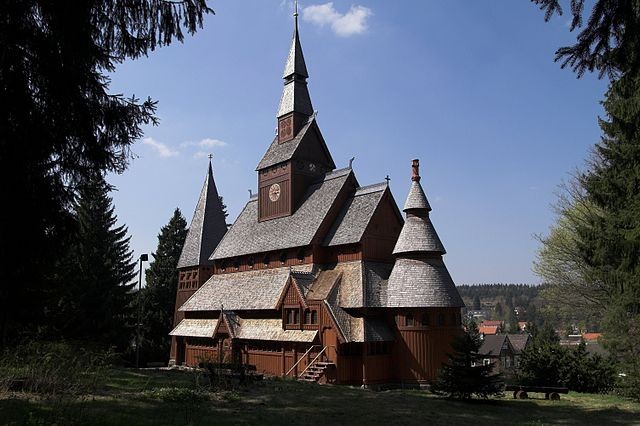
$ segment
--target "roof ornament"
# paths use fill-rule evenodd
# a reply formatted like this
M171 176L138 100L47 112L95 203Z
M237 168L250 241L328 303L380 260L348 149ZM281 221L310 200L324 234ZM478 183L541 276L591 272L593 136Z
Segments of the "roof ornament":
M412 162L412 175L411 180L417 182L419 182L421 178L419 172L419 159L414 159Z
M251 199L253 196L252 189L248 189L249 195Z
M355 159L355 157L353 157L349 160L349 164L348 168L351 169L352 167L353 162Z
M387 176L386 174L385 180L388 187L389 185L389 183L391 179L388 174Z
M297 24L298 12L298 0L294 0L294 15L293 15L296 21L296 25Z

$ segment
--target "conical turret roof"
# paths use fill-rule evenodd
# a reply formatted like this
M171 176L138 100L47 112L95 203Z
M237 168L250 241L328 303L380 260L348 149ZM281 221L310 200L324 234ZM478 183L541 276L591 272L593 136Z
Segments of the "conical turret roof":
M407 212L408 211L414 209L420 209L430 211L432 210L427 198L419 181L412 181L408 196L404 205L403 211Z
M181 268L206 265L211 265L214 263L209 258L226 232L227 228L224 212L214 180L211 163L209 163L209 167L186 238L177 267Z
M407 218L395 246L392 254L396 255L407 253L439 254L441 255L446 253L445 249L429 217L430 206L420 182L419 167L419 160L413 160L412 167L413 173L411 187L403 209L407 214Z
M387 293L387 307L462 307L464 304L442 259L442 255L446 253L429 217L430 206L420 183L419 166L418 160L413 160L413 172L411 188L404 207L407 217L393 252L396 257L395 263L388 280Z

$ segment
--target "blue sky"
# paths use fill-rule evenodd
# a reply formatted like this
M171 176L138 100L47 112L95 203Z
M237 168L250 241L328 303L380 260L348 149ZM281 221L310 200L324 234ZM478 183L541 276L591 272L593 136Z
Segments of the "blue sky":
M403 204L409 185L411 159L420 158L422 182L433 209L432 220L448 252L444 259L457 284L491 282L539 283L531 269L538 245L534 235L547 232L554 220L552 205L560 183L578 168L582 168L600 134L597 122L607 82L589 74L578 80L572 72L553 62L555 49L574 41L576 34L568 32L568 15L545 23L541 12L528 0L403 1L399 2L365 0L322 2L300 2L300 35L309 74L309 89L323 134L339 169L355 156L354 169L361 185L376 183L390 175L392 192L398 204ZM147 58L123 63L112 76L111 92L158 100L159 125L146 127L144 138L132 148L137 157L125 173L108 177L118 190L112 194L119 220L128 226L136 254L155 251L159 229L168 221L177 206L190 222L207 167L206 154L212 152L216 183L233 221L258 183L254 169L273 138L282 83L281 77L293 30L292 2L279 0L209 1L216 14L206 17L203 30L179 43L157 50Z

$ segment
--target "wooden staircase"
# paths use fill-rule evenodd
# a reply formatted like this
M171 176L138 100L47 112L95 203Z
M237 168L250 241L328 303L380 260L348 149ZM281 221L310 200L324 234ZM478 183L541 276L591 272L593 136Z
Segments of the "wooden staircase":
M307 368L303 375L302 375L297 379L301 381L312 382L319 382L324 376L327 369L336 365L332 362L315 362Z

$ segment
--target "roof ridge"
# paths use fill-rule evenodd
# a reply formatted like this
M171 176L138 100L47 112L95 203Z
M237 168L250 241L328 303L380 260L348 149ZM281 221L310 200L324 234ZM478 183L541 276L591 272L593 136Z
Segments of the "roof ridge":
M354 195L355 196L365 195L372 192L378 192L372 190L376 189L383 190L387 188L388 186L386 182L380 182L378 183L372 184L356 188L356 191Z

